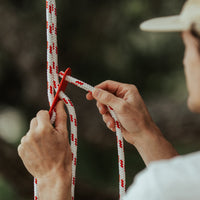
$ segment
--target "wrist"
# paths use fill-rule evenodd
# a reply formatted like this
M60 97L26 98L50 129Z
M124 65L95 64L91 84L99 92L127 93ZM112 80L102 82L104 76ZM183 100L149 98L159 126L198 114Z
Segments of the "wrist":
M71 196L71 182L72 176L70 172L70 174L65 172L66 171L56 171L40 178L38 178L38 186L39 196L41 200L47 200L45 199L54 200L59 200L63 198L61 197L65 197L65 199L70 200Z
M47 186L46 182L47 183L50 183L48 184L49 186L54 185L55 181L57 183L66 183L70 182L71 184L71 177L72 177L71 173L68 173L64 171L57 171L55 172L54 172L47 174L44 176L37 179L38 181L38 185L45 186L45 185Z
M145 134L141 134L141 137L138 137L135 141L134 145L142 157L146 165L153 161L156 161L164 159L169 159L174 157L178 155L177 151L174 148L164 137L161 132L159 128L158 128L155 123L151 128L151 129L146 130Z
M137 148L138 147L142 146L140 145L145 145L149 143L151 141L155 140L159 137L163 137L163 136L160 130L153 121L149 124L149 125L143 128L141 132L136 133L132 134L130 132L130 135L134 135L135 136L131 138L131 142L130 143Z

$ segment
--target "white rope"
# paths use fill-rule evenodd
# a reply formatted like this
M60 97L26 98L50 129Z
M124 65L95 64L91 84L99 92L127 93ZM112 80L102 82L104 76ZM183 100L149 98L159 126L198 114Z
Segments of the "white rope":
M46 21L47 27L46 25L47 31L47 85L48 97L50 108L52 105L55 97L54 94L58 91L59 82L58 75L63 78L64 73L62 72L59 73L58 66L58 58L57 35L57 15L56 4L55 0L46 0L46 15L47 23ZM77 154L78 137L77 136L77 120L76 115L72 101L65 95L62 90L59 94L59 98L63 100L68 110L70 116L71 132L71 140L72 162L72 183L71 190L72 200L74 200L75 184L76 176ZM108 107L111 114L115 121L117 140L118 152L119 174L119 200L125 193L126 182L125 177L125 169L124 152L124 148L123 139L121 131L120 124L112 108ZM81 81L70 76L66 76L65 80L91 93L94 89L93 87ZM38 181L36 176L34 179L34 200L39 200L39 194L37 186ZM53 110L51 118L51 123L54 123L56 118L56 114L54 110Z
M71 136L71 142L72 160L72 183L71 190L72 200L74 200L75 186L76 174L77 156L77 147L78 143L77 132L77 120L75 110L73 105L70 99L62 92L59 93L60 100L61 98L64 102L68 110L70 117Z
M108 106L109 112L110 110L111 115L115 121L116 134L117 138L118 156L119 174L119 197L120 195L119 200L125 193L126 184L125 167L125 161L124 150L124 146L120 123L117 118L116 115L111 107ZM82 89L88 92L93 92L94 89L95 88L90 85L84 82L70 76L66 76L65 80ZM64 72L60 72L59 75L62 79L63 77Z

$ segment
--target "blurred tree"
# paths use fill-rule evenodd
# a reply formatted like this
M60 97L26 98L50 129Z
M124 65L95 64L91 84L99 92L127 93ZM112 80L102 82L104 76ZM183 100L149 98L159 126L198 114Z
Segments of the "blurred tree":
M183 47L179 34L158 34L144 33L139 30L139 25L142 21L152 17L175 14L179 12L184 0L175 1L153 0L109 0L105 1L95 0L70 0L66 1L57 1L58 15L59 68L64 71L67 66L71 66L73 75L93 85L107 79L111 79L136 84L147 102L154 119L159 125L167 138L175 144L182 154L198 149L198 142L199 118L195 115L188 112L184 103L187 95L185 87L182 67ZM30 120L39 109L48 109L46 90L46 58L45 1L16 0L0 0L0 25L1 29L0 36L0 87L1 93L0 108L14 107L28 119L18 126L24 126L28 129ZM76 106L79 124L79 137L80 141L78 163L77 199L106 199L117 199L118 181L116 145L115 136L109 132L103 123L95 107L95 102L87 102L84 97L85 93L73 86L68 86L67 92L74 102ZM1 175L12 187L20 199L30 199L32 194L32 180L25 170L17 155L16 148L18 141L11 144L1 138L0 143L1 164L0 169ZM145 167L138 154L130 145L126 144L127 176L129 186L136 174ZM6 188L0 184L0 189ZM185 132L189 133L181 137Z

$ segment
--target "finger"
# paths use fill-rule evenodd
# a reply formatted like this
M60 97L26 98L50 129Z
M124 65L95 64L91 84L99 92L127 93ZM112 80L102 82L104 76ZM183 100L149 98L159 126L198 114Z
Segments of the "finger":
M93 92L93 96L96 100L102 104L107 105L111 107L117 112L119 111L119 108L122 103L123 100L120 98L119 98L112 94L104 90L97 88L95 88Z
M112 93L116 93L115 92L118 88L121 83L114 81L109 80L105 81L95 86L96 87L101 89L106 90Z
M30 129L35 129L38 125L37 118L33 118L30 123Z
M49 113L50 112L42 110L38 112L36 116L39 129L40 128L42 128L46 126L51 125Z
M119 82L112 81L108 80L109 81L105 81L95 86L97 88L103 89L108 91L112 93L115 93L118 87ZM89 100L93 100L94 98L92 92L90 92L86 94L86 98Z
M106 124L106 125L110 130L115 131L115 122L111 115L108 113L103 115L103 120Z
M95 88L99 88L107 91L113 94L114 94L119 97L123 97L125 92L125 91L129 85L130 84L126 84L114 81L108 80L106 81L105 81L95 86ZM94 99L93 95L94 94L90 92L86 94L86 98L89 100L93 100Z
M118 97L123 97L125 92L127 91L127 86L128 88L129 84L126 84L114 81L108 80L106 81L105 81L96 86L95 88L99 88L107 91L117 96Z
M26 139L26 136L23 136L21 139L21 144L25 143Z
M86 94L86 99L89 100L93 100L94 98L91 92L90 92Z
M68 131L67 130L67 115L64 108L64 103L61 101L59 101L56 106L56 116L55 127L60 133Z
M21 141L20 146L19 144L17 151L18 149L18 153L21 158L23 154L24 156L24 152L23 149L25 148L23 148L27 140L27 138L28 137L24 136L21 138Z
M106 106L99 102L97 102L97 106L99 110L100 114L102 114L102 115L107 113L108 111L108 110L107 106Z

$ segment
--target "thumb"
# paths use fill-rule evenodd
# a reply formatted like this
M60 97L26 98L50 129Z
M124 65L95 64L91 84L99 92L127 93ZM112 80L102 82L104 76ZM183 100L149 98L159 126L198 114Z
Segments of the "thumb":
M64 108L64 103L61 101L59 101L56 106L56 116L55 127L58 131L62 133L62 132L66 132L67 130L67 115Z
M117 112L122 100L111 93L107 91L97 88L95 88L92 94L93 94L93 97L98 101L103 104L111 107Z

